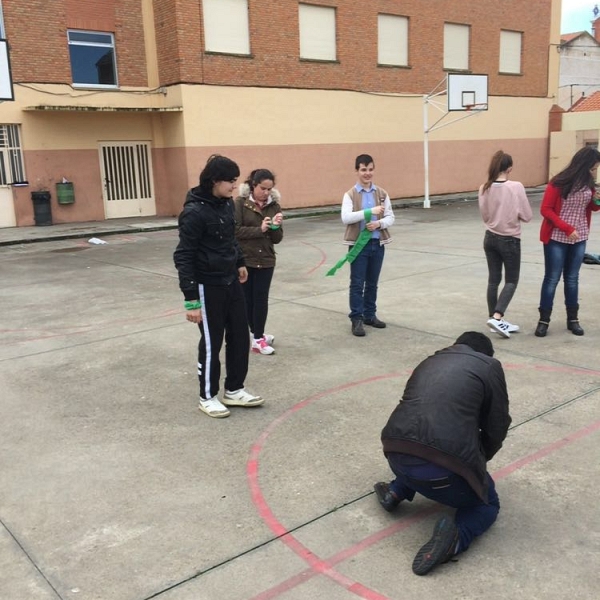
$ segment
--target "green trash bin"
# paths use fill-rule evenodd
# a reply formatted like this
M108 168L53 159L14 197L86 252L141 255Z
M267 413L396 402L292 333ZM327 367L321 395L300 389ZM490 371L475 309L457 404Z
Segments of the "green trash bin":
M67 182L63 183L56 183L57 195L57 202L62 205L74 203L75 199L74 194L74 186L72 182Z

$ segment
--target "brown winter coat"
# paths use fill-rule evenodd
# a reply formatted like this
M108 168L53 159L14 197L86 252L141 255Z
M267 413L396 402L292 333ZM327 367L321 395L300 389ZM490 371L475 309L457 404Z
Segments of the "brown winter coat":
M262 220L266 217L273 219L276 214L282 211L279 203L280 195L276 189L272 189L266 204L261 211L250 196L250 190L248 184L241 184L240 189L240 196L236 198L234 203L235 209L236 237L244 255L246 266L250 268L271 268L275 266L276 256L274 245L279 243L283 237L283 228L269 229L263 233L261 229Z

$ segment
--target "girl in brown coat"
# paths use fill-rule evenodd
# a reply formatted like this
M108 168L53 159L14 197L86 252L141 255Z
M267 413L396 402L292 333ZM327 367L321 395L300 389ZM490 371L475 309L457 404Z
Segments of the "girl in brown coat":
M245 294L249 325L253 335L252 344L252 352L269 355L274 353L273 342L274 336L265 333L264 329L267 320L269 291L276 261L274 245L279 243L283 237L282 221L283 217L279 203L280 193L274 188L275 178L272 172L266 169L255 169L240 187L240 195L235 201L236 237L243 251L248 272L248 279L243 286Z

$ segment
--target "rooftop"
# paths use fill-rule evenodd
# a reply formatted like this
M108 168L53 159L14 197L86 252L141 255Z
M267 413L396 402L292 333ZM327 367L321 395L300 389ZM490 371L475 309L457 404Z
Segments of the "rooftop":
M569 112L597 111L600 111L600 91L595 91L592 95L587 97L583 97L576 101L570 109Z

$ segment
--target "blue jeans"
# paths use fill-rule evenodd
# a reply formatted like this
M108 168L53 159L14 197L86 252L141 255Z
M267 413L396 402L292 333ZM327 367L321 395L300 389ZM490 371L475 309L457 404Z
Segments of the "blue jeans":
M493 233L488 230L485 234L484 241L484 249L488 266L488 275L487 298L488 312L491 318L495 312L504 315L515 292L519 280L521 257L521 242L520 238L509 236L501 236ZM499 297L498 291L502 278L502 272L503 266L505 273L505 283Z
M550 240L544 247L545 273L541 290L540 309L547 310L552 310L556 288L563 274L565 305L569 307L576 307L578 303L578 280L580 268L582 264L586 246L586 240L573 244L569 244Z
M378 239L371 239L350 266L350 285L349 289L350 319L371 319L376 316L376 307L378 283L384 257L385 249Z
M487 504L475 493L466 480L448 470L431 463L416 466L401 464L397 459L397 455L391 452L388 456L388 461L397 478L390 484L390 490L395 493L399 500L405 500L412 501L416 493L447 506L457 509L455 516L455 523L458 529L460 542L457 553L466 551L474 538L484 533L495 521L500 509L499 501L494 482L488 472L488 500ZM433 471L435 476L430 476Z

